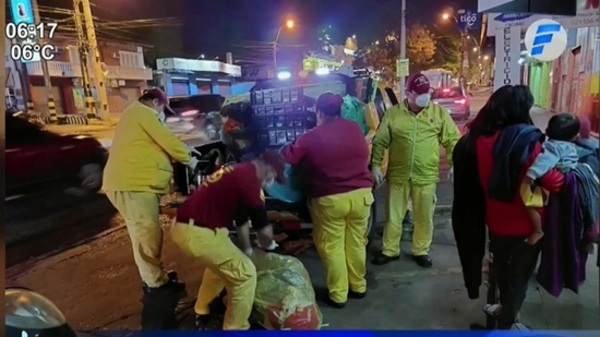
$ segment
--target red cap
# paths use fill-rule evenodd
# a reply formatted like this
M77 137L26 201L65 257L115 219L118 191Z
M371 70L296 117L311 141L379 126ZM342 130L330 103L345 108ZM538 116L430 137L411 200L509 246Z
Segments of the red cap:
M430 89L431 89L430 82L426 76L420 73L417 73L412 75L407 79L406 84L406 90L416 93L418 95L429 93Z
M175 113L169 105L169 100L165 92L163 91L159 88L150 88L152 89L147 89L143 91L142 97L139 99L149 99L151 100L156 99L162 104L165 106L165 109L172 113Z
M281 184L285 183L285 178L284 173L285 163L281 155L273 150L267 150L261 154L259 158L265 163L273 168L276 172L276 181Z
M327 92L322 94L317 98L316 103L316 109L322 112L326 115L335 116L341 114L341 107L343 104L343 98L341 95L332 93L331 92Z

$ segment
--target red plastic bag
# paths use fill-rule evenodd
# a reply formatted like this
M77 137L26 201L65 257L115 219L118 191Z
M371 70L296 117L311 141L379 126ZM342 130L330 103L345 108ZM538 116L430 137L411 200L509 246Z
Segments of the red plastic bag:
M259 324L269 330L319 330L322 324L322 315L316 302L315 295L310 276L301 262L296 257L263 252L258 250L253 253L252 259L255 264L257 272L257 286L255 294L253 317Z
M284 314L284 312L280 306L272 306L266 309L266 316L270 325L273 330L316 330L320 329L320 318L319 309L315 306L311 306L297 309L286 317L282 325L281 319Z

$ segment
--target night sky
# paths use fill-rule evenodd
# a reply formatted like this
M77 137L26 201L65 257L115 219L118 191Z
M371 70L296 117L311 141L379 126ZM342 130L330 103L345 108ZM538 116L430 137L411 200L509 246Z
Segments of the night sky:
M296 21L297 27L292 31L283 33L280 42L284 44L302 44L311 47L316 43L318 26L331 25L335 34L333 42L341 43L346 37L356 33L359 43L369 43L378 38L387 30L398 29L400 22L400 13L401 1L395 0L210 0L91 0L100 5L93 8L94 15L106 19L118 20L161 17L180 17L184 25L175 32L187 54L221 54L231 49L233 45L248 45L256 41L266 43L274 40L278 27L289 17ZM476 9L478 0L453 0L439 1L407 0L407 12L408 24L418 22L430 26L432 30L455 29L450 23L442 23L439 14L448 8ZM38 0L40 5L63 7L71 7L71 0ZM150 32L140 32L144 35L144 40L152 40Z

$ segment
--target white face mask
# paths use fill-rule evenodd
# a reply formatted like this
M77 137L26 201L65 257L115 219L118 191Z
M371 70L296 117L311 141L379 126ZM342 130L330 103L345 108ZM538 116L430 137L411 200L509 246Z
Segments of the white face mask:
M165 123L166 119L166 116L164 112L160 111L159 113L158 111L158 116L159 120L163 123Z
M418 95L415 99L415 104L418 106L423 108L427 106L430 102L430 98L431 98L430 94L426 93L428 94L424 94Z

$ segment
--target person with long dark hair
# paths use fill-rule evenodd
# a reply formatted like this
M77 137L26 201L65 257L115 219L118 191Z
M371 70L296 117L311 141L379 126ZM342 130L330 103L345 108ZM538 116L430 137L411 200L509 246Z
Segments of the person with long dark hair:
M534 228L520 192L527 169L541 152L544 135L533 124L529 113L534 101L529 88L521 85L507 85L495 91L477 116L467 127L467 132L456 145L453 155L454 171L454 197L452 215L452 223L468 294L471 299L478 299L482 276L482 262L485 252L486 232L489 232L490 250L493 257L493 268L501 295L500 304L484 307L485 314L497 316L499 329L509 329L516 322L518 313L525 298L527 287L536 265L541 247L539 242L533 245L526 243ZM542 188L552 192L559 190L564 180L562 173L554 169L540 177Z

